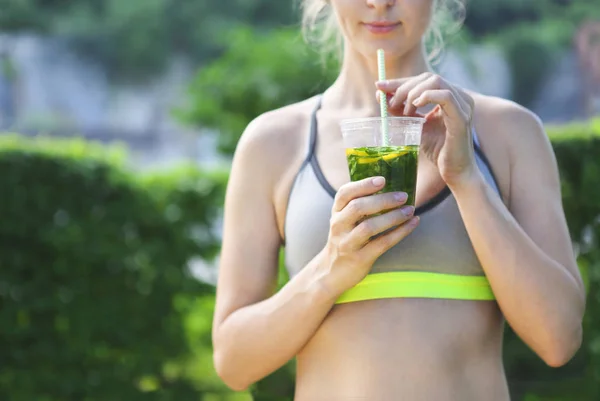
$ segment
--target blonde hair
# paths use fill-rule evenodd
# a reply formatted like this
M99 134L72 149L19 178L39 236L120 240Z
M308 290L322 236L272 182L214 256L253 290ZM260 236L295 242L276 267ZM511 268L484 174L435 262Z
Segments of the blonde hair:
M334 55L337 59L341 59L342 49L342 36L335 17L328 0L300 0L302 12L302 31L306 42L319 48L324 56ZM465 17L465 0L434 0L434 13L425 36L424 45L427 52L427 61L434 66L442 56L446 37L455 33L460 29Z

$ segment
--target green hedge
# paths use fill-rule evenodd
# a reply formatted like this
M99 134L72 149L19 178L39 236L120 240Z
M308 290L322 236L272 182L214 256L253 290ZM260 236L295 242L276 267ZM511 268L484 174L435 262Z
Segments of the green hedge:
M205 329L195 338L188 337L199 325L210 326L210 307L204 304L213 300L214 289L193 279L186 268L188 261L195 257L211 258L218 249L218 240L210 234L210 224L218 214L226 176L202 173L191 167L149 176L133 176L123 165L125 153L118 149L109 150L77 140L25 139L21 137L4 135L0 139L0 186L4 189L0 201L0 366L0 399L14 401L71 401L199 400L203 394L222 391L223 387L205 380L197 374L195 351L210 348L210 330ZM198 310L207 318L198 322Z

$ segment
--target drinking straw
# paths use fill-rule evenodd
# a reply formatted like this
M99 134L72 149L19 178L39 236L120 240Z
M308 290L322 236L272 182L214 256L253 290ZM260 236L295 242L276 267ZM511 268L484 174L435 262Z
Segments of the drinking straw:
M379 95L380 104L381 122L382 146L389 146L388 123L387 96L384 91L380 91L380 97ZM384 49L378 49L377 52L378 70L379 80L381 81L386 80L385 73L385 66Z

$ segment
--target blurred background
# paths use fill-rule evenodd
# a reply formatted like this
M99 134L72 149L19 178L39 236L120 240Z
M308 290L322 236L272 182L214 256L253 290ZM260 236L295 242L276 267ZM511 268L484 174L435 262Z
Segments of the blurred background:
M228 390L214 373L210 341L223 197L233 150L244 127L260 113L320 93L336 75L335 60L320 61L319 54L301 40L297 4L280 0L0 0L0 180L3 188L0 205L0 401L292 400L294 361L240 394ZM584 344L575 358L563 368L550 369L506 328L505 362L514 401L600 401L600 21L599 0L469 0L464 28L449 38L436 70L459 85L488 94L511 99L535 111L546 125L560 166L565 210L588 295ZM282 270L280 284L288 279Z

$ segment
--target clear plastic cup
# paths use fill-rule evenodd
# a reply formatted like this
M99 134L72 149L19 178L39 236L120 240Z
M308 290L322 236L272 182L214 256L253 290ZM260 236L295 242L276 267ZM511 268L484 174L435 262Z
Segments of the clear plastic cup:
M407 205L415 206L415 195L416 189L419 148L423 126L425 119L417 117L376 117L372 118L347 119L340 122L351 180L356 181L375 176L383 176L386 180L385 187L379 192L404 192L408 194ZM382 132L387 125L387 136Z

